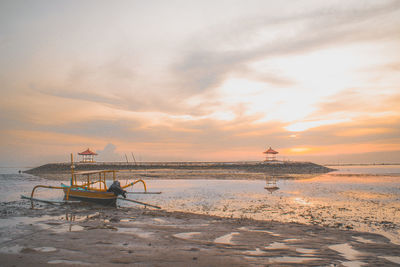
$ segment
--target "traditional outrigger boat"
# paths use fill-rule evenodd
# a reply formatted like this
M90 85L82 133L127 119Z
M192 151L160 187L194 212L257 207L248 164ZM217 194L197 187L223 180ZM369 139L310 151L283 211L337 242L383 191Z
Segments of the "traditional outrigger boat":
M73 163L73 156L71 153L71 176L70 185L66 185L62 183L60 187L56 186L40 185L35 186L32 191L30 197L25 196L21 196L22 198L31 200L33 205L33 201L39 201L49 203L76 203L81 201L110 206L115 206L117 199L128 201L147 206L156 208L160 208L160 207L149 204L131 199L126 198L127 191L125 189L139 183L143 184L144 192L137 192L135 193L152 194L158 194L162 192L147 192L147 188L146 184L142 179L138 179L123 186L116 180L116 174L117 170L105 170L81 172L75 172L75 167ZM62 189L64 193L64 201L53 201L34 198L34 193L37 188ZM112 174L112 180L113 182L109 188L106 182L109 174Z

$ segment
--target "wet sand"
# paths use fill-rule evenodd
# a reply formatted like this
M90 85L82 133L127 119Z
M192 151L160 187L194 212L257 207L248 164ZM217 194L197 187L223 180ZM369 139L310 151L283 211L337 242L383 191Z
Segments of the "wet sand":
M357 266L364 264L371 266L398 266L400 262L400 246L392 243L386 238L380 235L309 225L245 219L234 219L178 212L170 212L139 208L109 208L85 206L53 206L45 204L37 205L35 210L29 209L29 200L3 204L2 209L0 260L2 266L61 266L86 265L119 266L123 264L133 266L258 266L262 265L279 266ZM6 215L4 211L5 206L13 213Z

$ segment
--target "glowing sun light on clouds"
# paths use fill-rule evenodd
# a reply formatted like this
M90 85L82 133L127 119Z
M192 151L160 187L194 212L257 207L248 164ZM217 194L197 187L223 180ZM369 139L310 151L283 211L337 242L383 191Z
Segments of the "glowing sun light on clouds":
M335 120L331 120L311 121L307 121L291 124L285 127L288 131L295 132L299 132L307 130L311 128L313 128L325 125L335 124L343 122L347 122L351 120L349 119L339 119Z
M180 3L159 1L80 2L36 0L34 4L19 4L15 1L0 1L0 29L1 35L0 64L2 98L0 102L0 139L4 153L0 155L0 163L20 162L20 158L27 155L26 163L37 161L43 149L64 155L68 148L92 146L96 150L111 142L121 149L140 150L148 156L147 160L171 160L171 153L179 160L261 160L259 151L267 144L278 150L281 155L304 155L343 154L344 148L351 153L399 151L400 97L399 89L400 43L400 2L391 0L305 1L258 1L253 6L244 1L193 1ZM58 143L63 144L59 151L52 148ZM45 162L53 158L39 159Z

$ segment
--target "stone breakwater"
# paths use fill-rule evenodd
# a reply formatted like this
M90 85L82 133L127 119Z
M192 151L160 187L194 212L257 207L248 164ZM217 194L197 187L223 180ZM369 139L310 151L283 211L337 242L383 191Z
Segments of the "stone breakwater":
M217 170L231 172L258 173L262 173L274 175L293 174L306 174L325 173L335 170L310 162L282 162L276 161L278 162L148 162L136 164L131 163L115 162L78 163L75 163L75 171L108 170L133 170L131 171L145 170L149 171L154 170L178 170L187 171L191 170L198 171ZM50 173L65 173L70 171L70 163L50 163L25 171L27 173L36 175Z

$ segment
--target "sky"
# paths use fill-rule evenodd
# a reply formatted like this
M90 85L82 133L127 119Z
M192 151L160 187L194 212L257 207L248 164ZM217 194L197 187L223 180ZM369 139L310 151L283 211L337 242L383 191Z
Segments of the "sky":
M0 166L33 166L44 163L68 161L70 152L75 154L89 148L99 153L98 161L125 161L125 153L132 161L132 153L138 161L252 161L264 160L263 151L270 147L278 151L278 159L310 161L321 163L400 163L400 1L379 0L371 1L270 0L134 1L79 1L39 0L35 1L1 0L0 6Z

